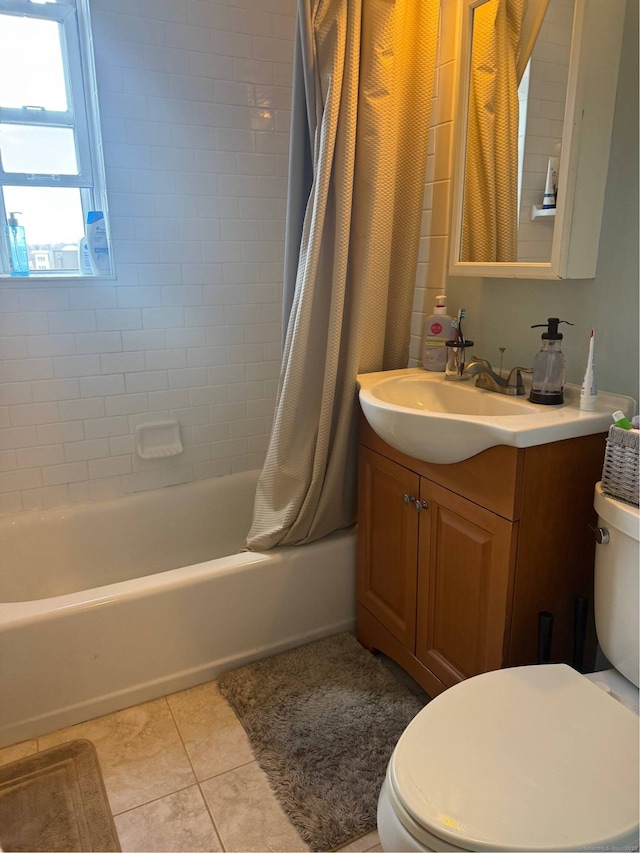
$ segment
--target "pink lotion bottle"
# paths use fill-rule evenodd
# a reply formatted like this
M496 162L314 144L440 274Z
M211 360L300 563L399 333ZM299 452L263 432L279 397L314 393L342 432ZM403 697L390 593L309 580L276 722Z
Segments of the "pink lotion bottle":
M438 295L436 299L436 303L432 314L425 319L424 324L422 343L422 363L424 368L431 371L444 372L446 365L447 357L446 342L455 338L454 318L448 315L445 303L447 298L443 295Z

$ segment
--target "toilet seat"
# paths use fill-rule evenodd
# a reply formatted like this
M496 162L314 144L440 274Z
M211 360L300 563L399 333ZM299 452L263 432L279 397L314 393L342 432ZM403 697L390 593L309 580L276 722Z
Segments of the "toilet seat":
M416 716L400 738L389 763L386 784L388 798L400 822L415 837L434 850L433 837L446 849L508 851L531 850L572 850L589 847L638 849L638 717L586 678L563 664L505 669L470 678L440 695Z

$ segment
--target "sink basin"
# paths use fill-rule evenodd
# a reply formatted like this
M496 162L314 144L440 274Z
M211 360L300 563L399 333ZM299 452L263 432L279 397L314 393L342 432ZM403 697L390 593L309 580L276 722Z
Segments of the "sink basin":
M432 381L423 374L409 375L384 379L373 387L372 394L379 401L426 412L481 416L530 415L533 404L526 402L525 397L513 398L475 388L474 382L455 383L448 381Z
M476 387L474 378L464 382L446 381L443 373L428 372L418 368L358 375L360 403L367 422L380 437L397 450L424 461L443 464L459 462L496 445L527 447L607 431L612 423L611 414L619 408L629 417L633 414L635 403L631 397L599 392L595 412L584 412L579 409L580 387L566 384L564 389L565 403L560 406L546 406L530 403L526 397L511 397Z

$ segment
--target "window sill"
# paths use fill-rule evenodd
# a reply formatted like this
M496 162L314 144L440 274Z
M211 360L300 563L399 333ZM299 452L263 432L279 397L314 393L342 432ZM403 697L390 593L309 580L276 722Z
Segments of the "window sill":
M40 285L44 282L53 283L67 282L82 283L86 283L98 281L113 281L117 280L117 275L113 274L107 275L90 275L92 276L77 274L31 274L28 276L12 276L5 274L0 274L0 285L10 284L16 286L23 286L34 282Z

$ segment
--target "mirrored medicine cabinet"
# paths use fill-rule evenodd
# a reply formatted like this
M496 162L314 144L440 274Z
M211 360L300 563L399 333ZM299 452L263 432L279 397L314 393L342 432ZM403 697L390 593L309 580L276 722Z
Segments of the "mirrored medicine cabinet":
M614 111L625 4L625 0L464 0L460 30L449 274L459 276L555 279L595 277Z

